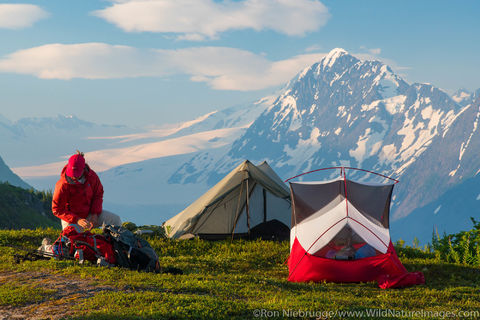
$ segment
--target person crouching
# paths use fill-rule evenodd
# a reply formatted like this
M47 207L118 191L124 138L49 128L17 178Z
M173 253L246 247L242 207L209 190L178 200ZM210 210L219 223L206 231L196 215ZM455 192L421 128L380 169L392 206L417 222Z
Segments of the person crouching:
M103 209L103 186L97 174L85 162L84 154L78 151L68 159L68 163L63 169L61 173L60 178L56 184L52 204L52 213L61 220L62 230L69 226L73 226L80 232L101 226L103 223L113 225L121 225L121 220L119 216Z

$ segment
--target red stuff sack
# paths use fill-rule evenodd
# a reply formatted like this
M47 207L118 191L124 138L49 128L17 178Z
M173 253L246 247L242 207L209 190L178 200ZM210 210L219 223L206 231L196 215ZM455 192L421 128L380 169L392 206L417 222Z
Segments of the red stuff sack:
M70 225L62 231L62 236L68 238L71 244L69 254L81 262L87 260L99 264L104 264L103 260L110 265L115 265L116 261L112 245L104 236L93 234L89 231L79 232L75 227Z

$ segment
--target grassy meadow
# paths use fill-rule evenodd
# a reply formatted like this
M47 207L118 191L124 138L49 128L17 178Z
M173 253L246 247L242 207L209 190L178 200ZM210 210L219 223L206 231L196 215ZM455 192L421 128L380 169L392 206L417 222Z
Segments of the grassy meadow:
M98 267L88 263L81 265L74 261L53 260L24 261L16 264L13 255L22 252L9 246L20 246L33 249L39 246L43 237L57 238L60 230L50 229L0 231L0 318L51 319L223 319L326 318L347 319L362 318L437 318L448 317L452 319L472 316L480 317L480 270L478 265L469 263L464 259L451 261L437 253L409 247L398 247L397 251L401 260L409 271L424 271L427 285L401 289L382 290L374 283L337 284L331 283L291 283L287 281L288 269L284 263L289 253L289 242L255 241L227 241L211 242L199 240L179 241L156 237L146 237L160 256L161 267L175 267L184 270L182 275L144 273L117 268Z

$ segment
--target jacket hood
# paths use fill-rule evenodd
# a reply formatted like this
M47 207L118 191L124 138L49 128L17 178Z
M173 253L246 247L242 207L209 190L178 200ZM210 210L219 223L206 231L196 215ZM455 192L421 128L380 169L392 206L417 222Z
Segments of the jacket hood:
M60 179L63 183L72 184L72 180L67 178L66 172L67 168L68 165L65 165L62 170L60 175ZM85 177L88 181L88 175L89 177L92 173L93 172L88 165L89 164L85 164L86 174L85 173Z

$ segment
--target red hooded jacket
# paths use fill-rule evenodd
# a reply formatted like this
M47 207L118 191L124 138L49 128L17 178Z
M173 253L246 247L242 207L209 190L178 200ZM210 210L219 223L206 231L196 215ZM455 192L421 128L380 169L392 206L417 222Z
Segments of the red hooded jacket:
M63 169L60 178L56 184L52 204L52 211L55 216L69 223L77 223L78 219L87 218L90 213L98 215L102 212L103 196L103 187L96 173L86 165L85 168L85 183L70 183L67 179L65 172L67 165Z

